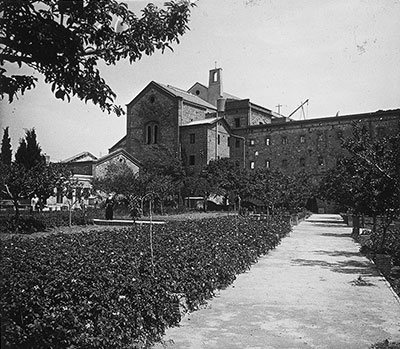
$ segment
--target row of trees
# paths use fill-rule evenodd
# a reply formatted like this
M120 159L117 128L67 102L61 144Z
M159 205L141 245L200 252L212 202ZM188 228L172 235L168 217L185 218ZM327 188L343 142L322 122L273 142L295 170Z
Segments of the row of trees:
M353 136L343 141L343 148L348 151L349 156L338 161L336 168L330 170L322 180L320 188L320 197L336 202L341 211L349 210L355 214L373 217L373 231L377 229L377 220L379 216L380 230L382 234L381 249L385 245L387 231L392 222L400 216L400 132L388 137L373 140L368 129L362 125L353 125Z
M233 203L239 209L242 203L252 203L262 207L272 213L281 210L295 212L304 208L307 200L312 194L310 176L303 172L299 172L295 175L286 175L277 170L262 169L254 170L246 170L232 160L225 158L210 162L198 175L185 175L186 171L179 161L173 161L171 157L164 157L164 161L158 158L157 167L153 161L146 162L143 170L138 174L134 174L126 164L112 164L108 167L104 177L94 180L94 188L106 192L116 193L117 198L124 200L130 205L133 215L143 209L143 203L146 198L153 201L163 214L165 206L177 206L182 203L183 198L191 196L202 196L204 200L204 209L207 210L207 199L212 195L222 196L226 202Z
M59 163L46 163L46 159L37 140L35 129L26 130L25 137L20 140L18 149L15 154L15 161L12 160L12 149L8 126L4 131L1 145L0 162L0 198L4 199L11 200L15 209L15 215L19 217L21 200L28 199L35 194L44 201L50 196L54 194L54 188L60 188L67 197L71 197L78 184L74 182L70 172L65 166Z

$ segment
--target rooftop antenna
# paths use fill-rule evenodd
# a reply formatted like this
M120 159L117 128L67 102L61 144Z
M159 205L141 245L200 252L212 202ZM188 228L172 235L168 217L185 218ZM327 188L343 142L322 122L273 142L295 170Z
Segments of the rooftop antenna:
M275 106L278 108L278 114L281 115L280 111L282 106L279 102L278 105Z
M215 61L215 69L217 69L217 61Z

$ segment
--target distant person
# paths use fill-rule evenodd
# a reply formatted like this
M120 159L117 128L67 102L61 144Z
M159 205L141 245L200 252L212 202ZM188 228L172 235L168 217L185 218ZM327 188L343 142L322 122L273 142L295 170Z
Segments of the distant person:
M31 199L31 213L35 212L37 210L38 202L39 204L39 199L37 195L38 194L34 194L34 195Z
M106 207L105 216L106 220L112 220L113 218L113 212L114 200L112 195L110 193L109 195L105 202Z

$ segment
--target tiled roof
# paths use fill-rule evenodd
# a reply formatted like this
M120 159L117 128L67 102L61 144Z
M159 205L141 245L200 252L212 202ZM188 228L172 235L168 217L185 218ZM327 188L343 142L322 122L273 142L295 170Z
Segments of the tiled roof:
M156 83L160 86L177 97L181 97L184 100L188 102L202 106L207 108L208 109L216 110L217 108L213 105L194 95L186 91L170 85L165 85L160 83Z
M97 157L92 154L91 153L86 151L87 152L82 152L69 158L62 161L64 163L74 162L81 161L96 161L97 159Z

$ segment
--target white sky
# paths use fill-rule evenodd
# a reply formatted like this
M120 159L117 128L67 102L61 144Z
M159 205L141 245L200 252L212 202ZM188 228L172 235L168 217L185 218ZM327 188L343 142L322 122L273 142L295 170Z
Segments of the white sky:
M309 98L308 118L348 114L400 108L400 0L199 0L192 12L190 30L174 48L174 52L157 53L131 65L127 62L120 62L114 67L100 66L103 76L118 96L116 102L124 106L152 80L187 89L197 81L208 85L208 71L217 65L223 69L224 91L277 111L277 103L282 104L281 113L288 116L305 99ZM125 135L126 118L104 113L96 106L73 98L70 103L57 100L50 91L50 86L40 82L34 90L30 91L11 104L4 100L0 102L1 129L9 125L14 154L18 146L19 138L24 137L24 129L35 127L39 142L44 152L51 156L52 161L62 160L84 151L91 151L95 156L105 155L113 144ZM132 0L129 4L132 9L140 9L145 2ZM298 119L302 116L298 112L293 118Z

